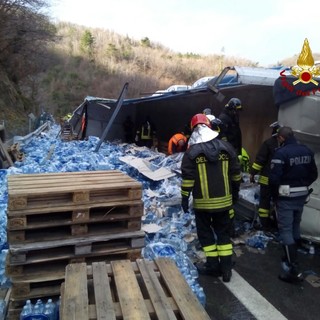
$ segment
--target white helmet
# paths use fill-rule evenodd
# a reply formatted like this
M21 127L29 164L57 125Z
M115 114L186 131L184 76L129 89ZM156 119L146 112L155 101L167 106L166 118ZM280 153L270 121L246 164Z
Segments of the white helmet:
M211 114L207 114L206 117L208 118L210 122L215 119L215 116Z

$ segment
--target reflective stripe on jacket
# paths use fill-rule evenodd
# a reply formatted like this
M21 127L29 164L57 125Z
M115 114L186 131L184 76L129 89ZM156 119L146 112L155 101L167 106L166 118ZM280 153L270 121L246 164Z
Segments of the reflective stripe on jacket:
M270 137L270 138L264 141L259 149L254 162L252 165L251 170L251 174L255 175L256 174L260 174L259 178L258 183L265 185L268 185L269 183L270 163L275 151L278 147L278 142L277 137Z
M183 157L181 167L182 175L181 196L189 196L192 191L194 204L193 205L194 209L202 210L219 211L231 209L233 203L232 199L234 194L238 192L241 179L240 165L235 152L231 145L227 142L218 139L214 139L207 142L193 145L187 150Z

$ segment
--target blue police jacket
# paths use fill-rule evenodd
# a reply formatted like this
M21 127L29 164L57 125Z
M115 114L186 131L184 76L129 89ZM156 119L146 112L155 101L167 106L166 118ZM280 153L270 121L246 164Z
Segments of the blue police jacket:
M308 187L317 179L318 175L317 167L315 163L314 154L308 147L302 144L298 143L294 136L290 138L286 139L283 145L275 151L274 155L271 161L271 165L269 179L272 195L277 197L278 193L278 189L280 185L288 185L292 188L307 186Z

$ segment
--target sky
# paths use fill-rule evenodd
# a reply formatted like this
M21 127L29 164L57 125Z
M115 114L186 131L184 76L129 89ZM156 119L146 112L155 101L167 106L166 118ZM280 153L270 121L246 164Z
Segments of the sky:
M159 43L175 52L200 54L204 55L219 54L248 59L265 67L271 66L284 59L300 54L305 39L308 39L312 53L320 53L320 41L319 24L320 0L314 0L204 0L91 0L87 1L75 0L51 0L52 5L50 14L54 22L64 21L94 28L102 28L138 40L148 37L152 42Z

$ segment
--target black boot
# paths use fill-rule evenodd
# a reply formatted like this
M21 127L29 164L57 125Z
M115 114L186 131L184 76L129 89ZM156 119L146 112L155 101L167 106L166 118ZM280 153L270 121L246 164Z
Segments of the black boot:
M197 269L199 273L199 274L213 276L213 277L217 277L221 276L220 266L218 257L207 257L207 261L204 263L200 263L196 264Z
M291 244L293 245L286 245L284 246L285 254L285 259L283 259L282 264L282 270L279 276L279 279L283 281L292 283L295 282L299 282L303 280L303 276L299 270L297 260L297 248L296 244Z
M232 270L231 272L232 266L232 257L231 255L229 256L220 256L220 263L222 275L222 278L223 282L230 282L230 281L232 274Z

